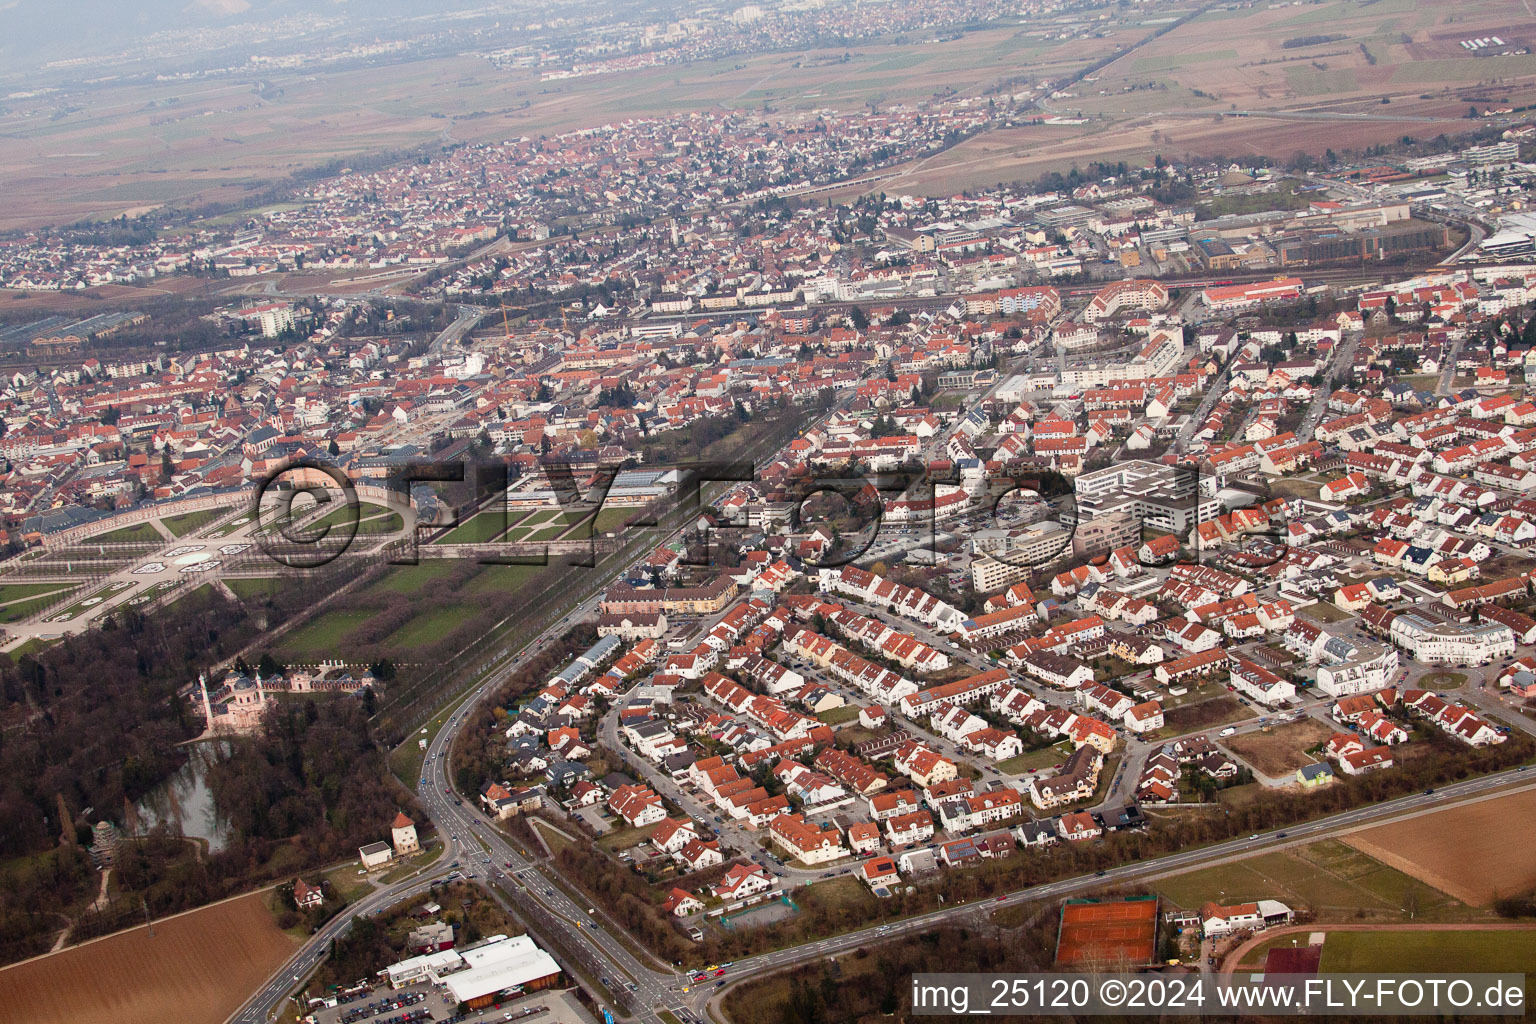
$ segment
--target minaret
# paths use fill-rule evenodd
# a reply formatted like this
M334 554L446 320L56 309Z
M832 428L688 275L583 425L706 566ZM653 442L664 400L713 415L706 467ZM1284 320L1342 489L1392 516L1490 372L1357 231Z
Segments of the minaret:
M211 703L206 683L206 677L205 673L199 673L199 681L206 724L207 728L211 729L213 724L212 717Z
M264 708L264 704L265 700L261 672L258 670L255 675L255 679L257 691L258 701L257 705L258 709Z

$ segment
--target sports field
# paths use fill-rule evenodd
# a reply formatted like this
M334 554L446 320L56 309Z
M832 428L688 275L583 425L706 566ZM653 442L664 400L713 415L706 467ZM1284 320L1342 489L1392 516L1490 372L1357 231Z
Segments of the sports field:
M1150 963L1155 955L1159 900L1153 898L1111 901L1068 901L1062 909L1056 958L1057 966L1081 967L1135 966Z
M1295 909L1309 909L1321 919L1395 921L1462 921L1479 915L1461 902L1423 882L1333 839L1301 847L1285 849L1204 868L1157 881L1154 886L1166 899L1180 907L1193 910L1208 901L1229 904L1268 898L1280 900Z
M1536 928L1523 930L1407 930L1329 931L1323 947L1322 971L1344 973L1422 973L1467 971L1527 973L1536 962Z
M260 892L154 923L152 930L140 927L17 965L0 971L0 1005L5 1019L43 1024L219 1024L292 953L297 943L277 928Z

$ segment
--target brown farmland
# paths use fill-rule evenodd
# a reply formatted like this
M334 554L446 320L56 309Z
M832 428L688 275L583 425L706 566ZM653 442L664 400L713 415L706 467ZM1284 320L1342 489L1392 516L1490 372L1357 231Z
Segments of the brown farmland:
M255 893L155 923L152 937L144 926L0 970L0 1003L14 1019L39 1024L220 1024L294 951L295 941L278 929L265 904L266 893Z
M1536 886L1536 791L1528 791L1456 806L1437 812L1357 832L1345 839L1353 847L1470 905L1486 906L1499 896L1523 892Z

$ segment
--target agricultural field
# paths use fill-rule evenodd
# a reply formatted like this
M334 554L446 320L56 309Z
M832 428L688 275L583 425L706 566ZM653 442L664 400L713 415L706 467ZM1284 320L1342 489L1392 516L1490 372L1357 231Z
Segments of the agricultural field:
M1332 731L1326 726L1312 719L1303 720L1275 727L1269 733L1253 732L1230 737L1220 742L1235 754L1247 761L1257 772L1272 778L1291 776L1301 767L1314 761L1305 751L1327 740Z
M1460 921L1478 917L1478 913L1451 896L1341 842L1328 839L1302 847L1287 849L1220 864L1164 879L1154 885L1163 896L1179 906L1193 909L1208 901L1232 903L1268 898L1278 899L1295 909L1308 908L1321 920Z
M0 970L0 1005L25 1010L21 1018L35 1024L160 1024L168 1020L196 1024L219 1024L290 955L298 943L278 929L261 893L254 893L219 904L153 923L153 936L144 926Z
M1464 90L1493 80L1514 106L1536 99L1536 55L1473 58L1458 46L1458 40L1528 25L1529 13L1518 3L1505 0L1454 10L1424 6L1411 0L1325 0L1304 5L1258 5L1234 10L1212 9L1148 42L1140 31L1118 41L1139 45L1057 99L1041 104L1047 113L1086 119L1086 124L1003 128L966 141L944 154L910 166L882 188L910 188L932 194L1029 178L1096 160L1146 162L1159 152L1169 157L1261 154L1284 159L1299 150L1320 154L1325 148L1356 148L1392 141L1408 132L1422 138L1466 128Z
M376 67L266 71L267 91L253 100L244 81L207 82L190 92L179 84L139 80L97 83L79 107L60 112L55 98L14 98L1 122L15 144L0 171L6 202L0 230L142 213L166 204L237 203L263 185L351 155L434 145L444 137L468 143L561 132L629 118L717 108L761 113L864 109L928 99L951 90L963 96L1028 96L1040 80L1060 81L1119 51L1120 56L1031 113L1083 117L1086 124L1012 126L965 141L948 153L903 167L891 187L934 194L1032 177L1097 159L1143 161L1154 155L1288 155L1297 150L1369 146L1412 132L1427 137L1465 126L1466 91L1493 82L1500 102L1517 107L1536 99L1536 55L1473 58L1457 45L1463 37L1518 30L1530 17L1520 0L1447 8L1401 0L1321 0L1303 5L1211 9L1153 39L1152 34L1192 8L1121 9L1090 32L1020 19L988 23L919 46L897 41L739 56L544 83L537 68L493 68L473 52L391 63L385 75ZM114 285L33 299L27 307L78 308L96 299L191 291L196 282L171 278L136 287ZM357 285L303 272L275 276L308 293ZM69 152L72 189L57 189L52 154ZM208 222L216 227L244 214L222 214ZM21 304L0 293L0 311ZM281 202L260 207L278 213L294 204Z
M1349 845L1472 906L1488 906L1499 896L1520 893L1536 887L1536 792L1527 791L1475 802L1461 803L1445 809L1353 833L1346 841Z

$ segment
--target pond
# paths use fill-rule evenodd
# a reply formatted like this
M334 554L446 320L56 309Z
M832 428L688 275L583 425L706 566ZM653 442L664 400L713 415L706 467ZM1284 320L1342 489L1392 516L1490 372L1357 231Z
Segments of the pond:
M217 817L213 796L205 780L210 766L230 753L231 747L226 740L214 740L189 745L189 760L174 774L144 796L135 807L139 821L139 831L144 832L163 822L183 836L207 840L210 853L222 852L229 838L227 825Z

